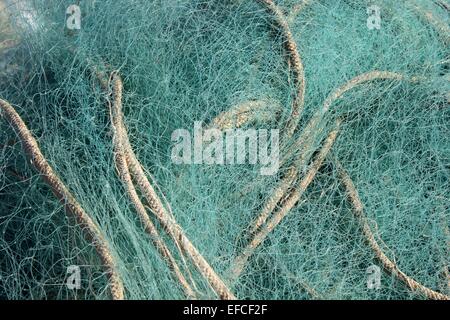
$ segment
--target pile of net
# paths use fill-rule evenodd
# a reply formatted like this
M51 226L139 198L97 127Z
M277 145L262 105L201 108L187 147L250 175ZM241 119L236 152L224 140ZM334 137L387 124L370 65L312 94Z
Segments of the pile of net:
M0 5L0 299L449 299L450 292L450 94L449 3L445 0L434 1L362 0L169 0L81 0L1 0ZM279 162L274 174L261 174L263 165L249 161L242 164L185 162L174 161L174 132L183 129L192 134L199 123L205 128L223 130L278 130Z

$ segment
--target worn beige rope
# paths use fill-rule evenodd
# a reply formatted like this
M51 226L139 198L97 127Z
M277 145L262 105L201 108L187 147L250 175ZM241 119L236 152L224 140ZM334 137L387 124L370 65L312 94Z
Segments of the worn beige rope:
M282 32L285 42L285 47L288 54L289 60L288 59L290 65L293 69L295 84L297 88L297 91L293 102L291 116L288 121L284 130L285 137L288 139L292 136L297 127L304 108L304 100L306 83L305 80L304 69L302 60L298 50L297 44L293 36L286 18L282 10L270 0L258 0L264 4L266 8L273 17L279 28Z
M113 74L113 102L110 110L112 121L114 134L113 138L115 151L115 162L119 175L125 186L128 194L144 227L145 231L150 235L153 242L160 253L166 259L179 282L182 286L186 295L190 298L196 298L194 291L183 275L178 265L166 244L165 244L156 228L150 219L144 206L140 200L137 192L133 184L131 176L127 164L127 160L125 147L126 133L122 118L122 92L123 88L121 79L117 74Z
M56 174L43 155L36 141L27 127L21 118L10 104L4 100L0 99L0 112L14 129L21 140L24 149L30 158L33 165L42 176L44 180L51 188L53 192L58 199L64 206L68 215L74 218L83 232L85 237L94 247L102 260L103 266L108 274L111 296L115 300L120 300L124 299L124 290L123 286L112 251L98 226L79 204L64 184Z
M135 175L134 179L144 195L152 212L172 239L176 243L188 254L196 267L220 298L225 299L235 299L234 295L212 268L187 237L182 229L176 222L163 205L159 197L147 179L141 165L132 151L126 132L121 132L121 127L125 128L122 115L120 117L116 117L117 121L115 125L121 134L123 143L127 146L127 155L125 161L127 161L131 172ZM114 74L113 79L115 101L121 100L122 90L122 83L119 76ZM118 113L121 109L115 108Z
M349 198L352 204L354 213L360 224L366 240L385 269L391 273L403 282L413 291L418 292L430 299L439 300L449 300L450 297L441 293L432 290L424 286L402 272L397 265L387 257L378 244L373 233L372 232L364 212L364 208L357 191L352 180L339 161L335 160L335 164L341 180L346 189Z
M230 277L234 280L238 278L244 269L249 257L253 254L255 250L267 237L270 233L284 218L300 199L314 178L317 173L335 141L339 130L340 120L338 120L335 129L330 132L318 154L312 163L304 178L298 183L285 201L282 207L277 211L273 215L267 223L260 228L260 229L253 237L241 254L235 259L233 263Z
M292 151L288 155L296 153L301 155L294 161L294 167L290 169L272 195L265 204L261 213L257 218L250 230L254 234L260 227L261 229L254 237L242 254L236 258L232 272L232 278L235 279L240 275L249 257L255 249L264 239L273 227L277 225L277 218L284 215L275 215L264 228L261 227L267 220L279 201L281 200L290 189L291 185L295 180L298 173L297 168L302 168L308 158L308 151L311 147L315 137L322 132L318 126L323 116L328 110L333 102L343 95L347 91L362 83L377 79L392 79L401 80L405 78L401 75L393 72L372 71L354 78L332 93L325 101L322 107L313 117L303 131L301 136L294 145ZM292 135L299 121L300 115L296 118L297 113L295 107L300 106L301 111L304 104L304 91L305 87L303 66L294 41L288 25L289 17L287 20L281 10L270 0L260 0L274 16L276 21L281 29L286 40L286 46L290 56L289 62L293 65L299 90L300 104L294 102L294 106L291 119L288 124L288 137ZM298 200L297 197L302 188L293 191L283 207L277 213L284 212L286 213L293 207ZM433 24L438 30L447 33L448 26L442 26L429 12L425 16L429 22ZM294 15L296 10L293 10ZM306 176L302 181L305 181Z
M268 104L266 100L257 100L253 101L248 101L221 113L211 122L210 126L222 130L233 129L241 127L254 119L257 111ZM273 192L273 197L277 199L269 201L265 204L259 217L250 227L250 234L254 233L266 220L269 215L273 210L278 202L285 194L296 176L296 171L294 168L290 168L284 179L285 183L281 183L279 187ZM276 108L268 115L268 119L273 118L280 109ZM279 106L278 102L274 100L273 105ZM292 181L286 182L290 177Z
M277 115L281 111L281 107L278 101L270 99L262 99L258 100L254 100L246 101L233 107L230 109L221 113L216 117L213 120L210 126L221 130L234 129L239 128L251 121L254 121L258 115L261 121L268 121Z
M386 71L381 71L375 70L356 76L338 88L329 95L324 102L321 107L317 110L304 129L298 139L297 139L283 158L281 162L284 163L294 154L301 155L295 160L296 166L302 166L313 150L311 148L315 138L322 133L322 128L319 127L319 124L334 102L341 98L345 93L356 87L365 83L377 80L405 80L404 76L398 73ZM411 81L416 81L416 79L412 77Z
M124 143L125 157L128 168L132 175L132 179L138 186L143 193L144 197L149 208L162 207L172 219L173 215L170 208L170 204L167 202L166 208L159 199L152 185L147 178L147 177L142 166L138 160L133 150L129 141L127 131L122 120L123 129L125 133L124 136ZM180 254L183 264L184 268L188 275L194 289L197 287L185 259L184 251L179 242L174 240L176 246ZM196 297L195 295L192 297Z
M294 144L292 150L296 150L297 155L293 165L282 179L272 194L265 203L262 210L256 219L250 226L250 230L254 235L253 239L241 255L236 258L234 270L232 272L232 278L237 278L241 273L248 258L262 241L258 241L258 235L263 235L265 239L264 230L267 230L267 226L263 226L277 206L281 199L288 198L277 212L284 212L284 216L289 212L298 200L296 195L303 193L301 181L298 187L291 191L294 183L298 178L299 172L310 158L307 156L313 153L312 146L315 138L321 133L320 122L333 103L340 98L343 94L361 84L370 81L381 79L391 79L400 80L404 78L401 74L384 71L372 71L367 73L360 75L352 79L337 89L327 97L322 106L313 116ZM308 172L302 180L303 182L308 176ZM275 213L272 219L277 218ZM291 150L290 154L294 153Z
M128 134L123 121L123 115L120 114L119 124L121 125L122 135L122 145L120 146L123 150L126 168L123 168L122 172L129 176L129 171L131 170L133 174L144 176L149 188L152 188L148 181L141 165L137 159L128 139ZM167 258L169 263L177 278L181 283L186 295L191 298L196 298L195 292L187 282L180 269L163 242L163 247L159 246L162 250L163 255ZM88 58L87 61L90 66L92 72L95 76L103 90L109 93L110 89L110 81L106 75L105 71ZM132 200L135 206L137 206L141 216L143 212L142 207L142 202L134 195L138 194L134 191L134 186L127 177L126 185L128 186L127 189L131 191ZM184 268L188 275L194 289L196 289L196 285L188 267L181 248L178 243L174 243L180 253ZM169 214L172 215L170 206L163 194L164 201L168 209ZM112 117L110 101L108 101L110 112ZM155 184L159 191L159 186L152 180ZM107 67L107 65L102 63L101 65Z
M281 9L270 0L259 0L265 5L267 9L274 17L284 36L286 49L289 55L289 64L293 67L296 85L297 85L297 93L294 99L291 117L286 125L286 128L283 130L287 139L291 137L296 129L304 107L305 86L306 86L303 63L299 54L296 42L293 36L286 18ZM277 204L293 183L296 176L296 169L290 169L280 184L273 193L271 197L265 203L262 211L255 222L251 225L250 232L252 233L256 231L266 220ZM302 9L298 8L295 11Z
M301 279L293 273L289 271L286 267L283 267L282 270L285 274L286 277L295 282L299 285L315 300L325 300L325 298L323 294L319 292L308 283L305 281Z
M281 164L286 163L289 158L293 154L297 154L294 164L289 169L265 203L262 210L255 221L251 225L250 229L252 233L262 226L276 207L280 200L287 195L287 193L299 175L299 172L309 159L309 157L314 151L312 146L317 136L321 134L322 130L319 126L320 122L333 103L340 98L343 94L359 85L370 81L384 79L393 79L400 80L404 77L398 73L383 71L372 71L355 77L337 89L327 97L322 106L313 116L304 129L298 138L291 147L286 156L283 157Z
M256 220L251 224L250 228L250 232L253 234L266 222L268 218L282 198L285 197L289 190L292 186L298 176L298 171L296 167L291 167L286 174L282 179L279 184L277 188L273 191L271 196L265 203L261 212L258 216Z
M448 299L448 296L442 294L425 287L400 271L396 264L388 259L376 242L374 237L370 230L366 219L364 219L363 212L359 210L362 206L356 191L349 176L343 171L342 167L338 162L340 176L344 176L343 180L346 185L348 192L353 204L359 204L354 208L361 213L358 217L362 218L363 228L364 234L366 238L375 252L377 257L382 261L384 267L391 272L407 285L412 291L419 291L428 298L433 299ZM234 275L234 279L239 276L249 256L242 256L241 259L236 262L236 266L233 270ZM304 283L300 283L308 293L317 298L318 296L317 292L312 288ZM255 222L259 224L252 231L256 231L263 222L259 221ZM250 248L253 250L257 247L258 243L252 242L255 244ZM400 79L403 77L391 75L395 79ZM340 95L331 95L335 97ZM344 90L339 90L337 91L341 92ZM291 173L286 176L291 176ZM288 205L291 206L292 202Z

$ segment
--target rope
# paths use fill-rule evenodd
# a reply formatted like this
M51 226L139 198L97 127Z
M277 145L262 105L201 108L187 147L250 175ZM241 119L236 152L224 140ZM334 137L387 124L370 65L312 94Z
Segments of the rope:
M352 180L339 161L335 160L335 165L339 174L342 184L346 187L347 194L353 207L353 211L355 216L358 220L362 228L362 231L368 243L374 252L376 256L380 261L385 269L391 273L407 285L410 290L420 292L429 299L438 300L449 300L450 297L430 289L424 286L402 272L397 265L387 257L378 244L371 230L364 212L364 208L357 191Z
M6 119L16 132L22 143L23 148L30 158L31 162L38 172L42 175L43 179L51 188L56 197L65 207L68 216L75 218L80 228L84 233L86 240L92 243L101 259L109 278L110 290L112 299L116 300L120 300L124 299L124 290L111 249L102 234L99 228L92 219L83 209L68 189L56 174L43 155L36 141L27 127L21 118L12 106L4 100L0 99L0 110Z

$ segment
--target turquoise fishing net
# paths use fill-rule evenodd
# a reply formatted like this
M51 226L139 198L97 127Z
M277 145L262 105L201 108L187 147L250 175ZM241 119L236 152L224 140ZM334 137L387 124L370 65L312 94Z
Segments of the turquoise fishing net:
M80 1L81 30L67 30L65 13L72 0L2 1L0 27L0 97L12 103L37 140L43 154L87 213L97 222L112 249L128 299L185 299L183 290L145 232L119 178L114 161L113 135L104 94L91 70L118 70L124 81L123 112L131 143L145 170L153 177L185 233L239 299L421 299L392 274L382 271L380 290L367 288L367 268L372 265L382 266L365 240L333 164L336 158L344 165L359 191L371 229L387 256L407 274L430 289L449 295L450 143L448 1L343 0L333 1L274 1L286 15L305 67L305 109L296 132L279 150L283 155L330 93L354 77L375 70L396 72L416 81L376 80L354 87L330 106L311 151L318 149L338 116L344 120L339 135L326 161L299 202L252 255L242 275L234 281L229 273L234 259L246 245L248 225L257 217L265 200L269 198L287 167L282 165L276 175L262 177L259 165L222 165L174 164L171 159L172 131L182 128L192 132L195 121L201 121L205 127L224 111L251 100L266 100L282 107L268 119L247 123L243 128L282 129L290 115L296 85L287 61L282 37L271 16L259 1L240 0L128 0ZM0 299L109 299L107 279L96 252L37 173L23 151L20 141L6 121L0 121ZM67 289L67 266L81 266L81 289ZM190 266L199 298L215 298L212 289ZM368 7L376 4L381 10L381 29L367 29ZM306 3L296 15L291 14L298 3ZM437 20L426 19L429 12Z

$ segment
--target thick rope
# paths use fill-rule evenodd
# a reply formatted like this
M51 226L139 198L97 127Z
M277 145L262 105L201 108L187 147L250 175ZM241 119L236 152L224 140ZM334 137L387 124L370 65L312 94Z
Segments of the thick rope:
M128 140L124 145L128 145L127 150L128 155L126 159L129 161L130 170L135 176L134 178L137 184L141 189L148 203L151 210L163 227L171 237L175 243L179 244L183 251L187 253L199 271L208 282L218 296L222 299L235 299L233 294L191 242L184 233L182 229L164 207L159 197L147 179L141 165L132 151ZM122 85L120 78L116 75L113 76L115 101L121 99ZM115 125L117 129L121 127L125 128L122 116L119 116ZM123 132L122 139L127 140L126 132ZM116 108L118 112L122 110Z
M311 4L312 0L299 0L299 2L293 6L288 15L287 20L290 23L292 23L305 7Z
M287 140L292 136L297 127L304 108L304 104L305 88L306 86L303 63L300 54L299 54L297 45L285 16L280 8L274 4L272 0L258 0L264 4L268 12L273 15L274 19L282 33L285 41L285 47L288 54L289 60L288 59L290 65L293 69L295 84L297 88L297 91L293 102L291 116L288 121L284 130L285 138Z
M251 225L250 229L253 233L262 226L276 207L280 200L284 197L286 197L288 192L299 175L299 170L302 171L306 163L309 159L313 152L312 146L317 136L321 135L322 129L318 127L323 117L328 111L332 104L348 91L366 82L384 79L394 79L399 80L404 79L402 75L396 73L383 71L372 71L358 76L352 79L337 89L327 97L322 106L313 116L291 148L280 163L285 163L293 153L297 155L293 165L279 183L271 195L266 201L261 212L255 221Z
M33 165L42 176L44 180L51 188L53 192L58 199L64 206L68 215L74 218L83 232L86 240L93 244L102 261L104 267L108 275L112 300L120 300L124 299L124 288L111 250L107 242L99 228L89 215L83 209L73 196L48 163L42 153L36 141L27 127L21 118L10 104L0 98L0 110L6 119L16 132L20 139L24 149L30 158Z
M299 137L291 147L290 151L286 153L281 162L284 163L294 154L301 155L295 160L295 164L300 167L304 165L309 155L314 151L311 147L314 142L314 138L318 136L323 132L319 125L325 115L329 110L331 106L347 92L356 87L365 83L377 80L405 80L404 76L398 73L386 71L381 71L375 70L356 76L338 88L329 95L319 109L315 113L306 126Z
M323 146L314 160L305 176L294 189L286 200L283 205L278 211L274 213L270 220L254 235L252 239L240 255L234 260L231 272L231 279L235 280L238 278L244 269L247 261L261 243L264 242L267 237L272 231L285 217L300 199L314 178L317 173L335 141L339 130L340 120L338 120L336 128L332 130L325 141Z
M250 100L233 107L230 109L221 113L216 117L213 120L210 126L221 130L234 129L239 128L251 121L254 121L258 115L259 120L265 122L274 118L275 115L281 111L281 107L278 101L269 99L263 99L259 100Z
M164 242L149 217L144 206L140 200L137 192L133 184L127 163L126 151L124 147L124 142L126 134L126 130L123 124L122 115L122 93L123 87L122 82L119 76L115 74L113 76L113 102L111 110L111 115L113 127L114 135L113 139L115 151L115 163L120 177L124 184L128 194L144 227L145 231L150 235L153 242L160 253L167 261L171 269L182 286L188 298L196 298L195 293L181 272L179 267L172 255L169 249Z

